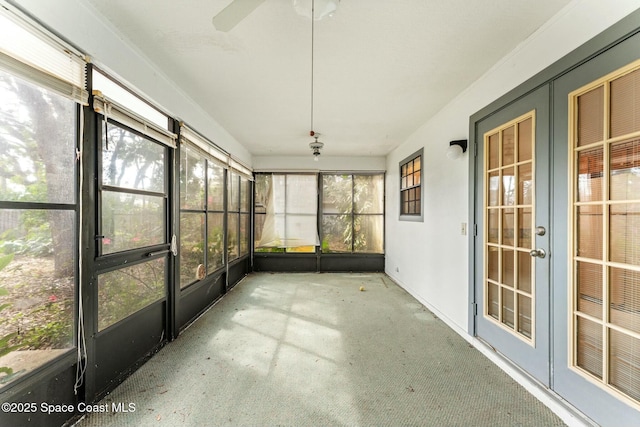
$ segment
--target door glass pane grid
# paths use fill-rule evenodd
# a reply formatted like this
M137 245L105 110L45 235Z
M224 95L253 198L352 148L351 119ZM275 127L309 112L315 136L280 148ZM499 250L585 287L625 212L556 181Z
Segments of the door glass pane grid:
M532 248L534 192L533 182L534 118L532 112L485 134L485 260L485 315L519 337L531 342L533 341L533 270L529 252Z
M573 182L571 200L573 207L573 295L572 302L574 318L573 366L640 405L640 234L640 137L640 101L640 60L628 67L572 94L574 107L571 118L574 131L571 136ZM593 123L598 115L602 116L601 123ZM602 132L601 141L595 136Z

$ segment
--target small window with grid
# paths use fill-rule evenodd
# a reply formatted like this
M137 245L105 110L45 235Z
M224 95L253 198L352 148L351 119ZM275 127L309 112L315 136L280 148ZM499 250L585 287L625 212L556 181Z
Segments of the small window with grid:
M423 150L422 149L408 157L400 163L400 219L407 220L422 220L422 187L421 183L422 161Z

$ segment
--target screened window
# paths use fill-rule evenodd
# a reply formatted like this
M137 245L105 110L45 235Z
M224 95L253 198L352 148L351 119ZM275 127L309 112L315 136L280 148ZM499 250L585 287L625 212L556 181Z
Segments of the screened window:
M207 255L206 264L208 273L212 273L223 266L225 261L224 254L224 203L225 171L224 167L213 161L207 159L207 185L206 189L207 239L206 245L207 251Z
M227 221L228 221L227 232L227 247L229 260L236 259L249 253L250 226L250 203L251 181L246 177L233 171L230 173Z
M164 298L166 294L167 256L168 238L167 234L168 188L167 160L168 150L174 143L167 130L160 132L150 129L144 133L145 126L139 126L135 118L128 116L125 108L115 104L109 106L94 98L94 111L103 114L100 129L98 196L98 257L109 256L121 261L117 270L107 269L98 272L98 331L102 330L124 319L145 307ZM104 117L105 112L118 117L117 122L110 117ZM147 256L140 261L141 252ZM163 143L154 136L162 136Z
M166 148L145 137L112 123L107 123L102 138L101 232L101 254L106 254L165 243L165 154Z
M309 174L257 174L255 184L255 252L279 252L314 253L319 242L317 228L317 176Z
M422 164L423 150L420 150L407 158L400 163L400 215L401 219L412 220L421 220L423 211L422 194Z
M76 196L77 192L75 152L77 144L77 121L78 109L75 102L43 87L34 85L14 75L0 71L0 185L0 387L10 383L73 347L74 323L76 253Z
M182 144L180 158L180 286L184 287L196 281L203 279L206 275L214 272L224 265L224 181L225 171L224 167L213 161L201 151L187 144Z
M384 174L322 174L322 243L321 248L323 253L341 252L345 253L373 253L380 254L384 252Z
M98 278L99 295L98 314L98 329L102 330L136 312L163 297L165 293L165 258L159 258L149 261L102 274Z

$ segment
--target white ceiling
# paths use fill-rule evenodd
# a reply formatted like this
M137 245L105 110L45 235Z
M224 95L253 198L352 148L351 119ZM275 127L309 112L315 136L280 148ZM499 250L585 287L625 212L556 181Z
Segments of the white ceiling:
M342 0L335 16L315 22L314 81L314 129L326 145L322 153L331 156L379 156L388 154L445 105L566 5L570 0ZM86 0L107 20L232 135L253 155L309 155L311 108L311 20L296 14L290 0L267 0L228 33L216 31L211 19L232 0Z

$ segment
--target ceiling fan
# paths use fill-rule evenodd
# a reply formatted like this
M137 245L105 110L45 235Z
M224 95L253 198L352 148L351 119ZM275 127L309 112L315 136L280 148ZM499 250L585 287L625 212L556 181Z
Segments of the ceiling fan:
M233 0L211 20L217 31L228 32L243 20L266 0ZM313 14L315 20L319 20L327 16L332 16L335 11L340 0L293 0L293 6L296 12L301 15L310 18Z
M232 29L266 0L234 0L229 4L213 18L212 22L217 31L227 32Z

